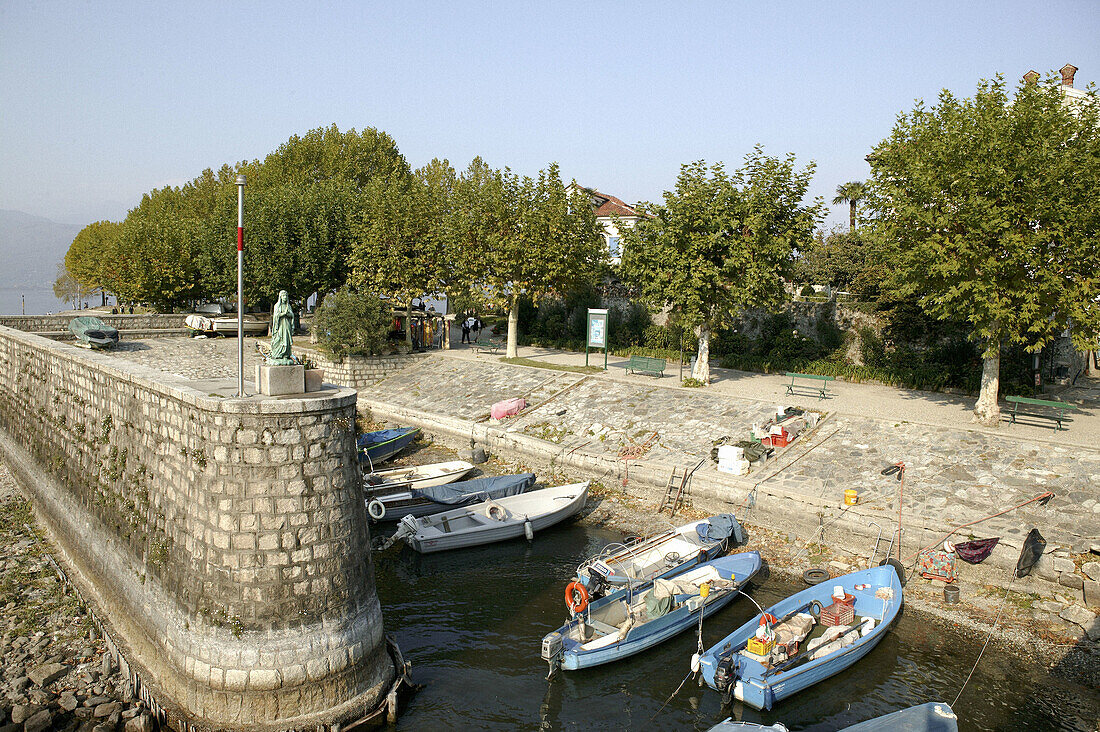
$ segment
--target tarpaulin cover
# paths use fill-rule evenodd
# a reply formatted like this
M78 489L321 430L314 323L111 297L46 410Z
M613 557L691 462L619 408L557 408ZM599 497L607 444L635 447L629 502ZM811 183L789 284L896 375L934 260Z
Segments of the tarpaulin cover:
M1016 572L1016 577L1024 577L1029 575L1031 570L1040 558L1045 548L1047 543L1038 530L1034 528L1032 528L1025 539L1017 565Z
M701 539L709 541L721 541L733 536L736 544L744 542L743 529L733 514L719 514L711 517L697 526L697 534Z
M666 615L671 609L674 598L671 596L667 596L658 598L654 591L648 593L645 599L646 611L649 618L654 619Z
M436 503L451 505L459 505L520 494L533 485L537 476L532 473L521 473L521 474L485 477L442 485L414 489L410 491L413 497L425 498Z
M954 544L954 548L959 558L969 563L974 564L979 563L988 557L999 541L999 537Z

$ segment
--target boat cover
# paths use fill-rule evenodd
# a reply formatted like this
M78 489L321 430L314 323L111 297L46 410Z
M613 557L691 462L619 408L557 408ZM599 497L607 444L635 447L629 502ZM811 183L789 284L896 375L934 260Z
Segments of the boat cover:
M357 439L357 447L361 449L394 439L408 432L410 428L395 428L391 429L371 432L359 435Z
M993 538L983 539L955 544L954 548L959 558L971 564L975 564L979 563L988 557L999 541L999 537Z
M436 503L450 505L459 505L477 500L495 499L522 493L534 484L536 477L533 473L486 477L436 486L410 489L413 498L424 498Z
M733 536L736 544L744 542L743 529L733 514L721 514L710 517L704 522L697 525L697 534L701 539L714 542L721 541Z

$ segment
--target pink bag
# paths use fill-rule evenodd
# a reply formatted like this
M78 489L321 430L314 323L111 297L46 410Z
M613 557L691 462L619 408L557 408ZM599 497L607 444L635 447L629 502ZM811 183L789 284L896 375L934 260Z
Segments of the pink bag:
M498 420L517 414L526 407L526 401L522 398L514 398L498 402L492 405L491 410L491 417Z

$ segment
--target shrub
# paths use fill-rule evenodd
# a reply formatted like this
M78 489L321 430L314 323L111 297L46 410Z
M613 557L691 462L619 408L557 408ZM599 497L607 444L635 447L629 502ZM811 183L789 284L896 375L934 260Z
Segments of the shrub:
M379 355L387 345L387 336L390 326L390 312L385 303L375 293L357 292L348 286L326 296L315 314L312 327L319 349L338 361L347 355Z
M812 297L817 294L813 286L808 284L801 289L800 294L803 297Z

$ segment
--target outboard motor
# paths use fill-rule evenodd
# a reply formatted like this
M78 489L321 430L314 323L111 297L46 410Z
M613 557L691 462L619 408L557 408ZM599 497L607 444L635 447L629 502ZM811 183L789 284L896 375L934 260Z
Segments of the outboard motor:
M605 596L607 588L605 578L597 572L590 570L585 584L589 594L590 600L594 600Z
M736 679L736 670L732 656L728 656L720 659L715 668L714 681L716 690L725 694L732 684Z
M563 636L559 632L555 631L545 635L542 641L541 658L549 664L549 669L548 678L552 676L556 670L560 667L564 652Z

